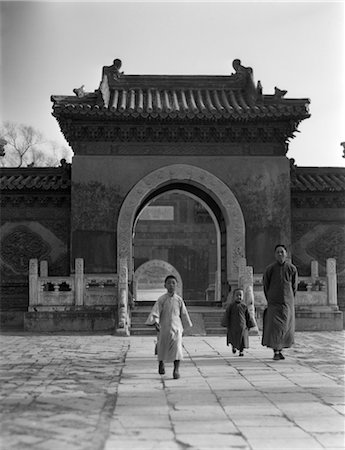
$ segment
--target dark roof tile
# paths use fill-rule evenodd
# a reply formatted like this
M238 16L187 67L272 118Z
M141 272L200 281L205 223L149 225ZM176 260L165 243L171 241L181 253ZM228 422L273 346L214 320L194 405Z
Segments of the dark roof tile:
M325 192L345 192L345 168L335 167L297 167L295 177L293 177L291 186L292 192L314 192L318 193Z
M252 69L236 64L234 66L236 73L226 76L160 75L125 75L119 72L116 65L103 67L102 78L99 89L92 93L83 93L79 96L51 96L55 116L63 115L105 116L124 119L141 118L217 119L254 120L262 118L290 118L299 120L309 117L309 99L286 99L281 95L262 95L260 87L254 85Z
M71 185L70 176L70 172L65 169L57 168L0 168L0 189L2 192L7 191L47 191L51 190L55 191L62 190L69 190Z

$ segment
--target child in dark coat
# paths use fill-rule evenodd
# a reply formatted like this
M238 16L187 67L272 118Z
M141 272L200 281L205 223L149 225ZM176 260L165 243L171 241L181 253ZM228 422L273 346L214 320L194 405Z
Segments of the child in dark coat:
M244 348L249 348L249 329L256 326L250 315L247 306L244 301L244 293L242 289L235 289L233 293L233 300L227 307L222 320L221 325L227 328L227 346L232 345L232 351L235 355L237 349L239 352L239 356L243 356L243 352Z

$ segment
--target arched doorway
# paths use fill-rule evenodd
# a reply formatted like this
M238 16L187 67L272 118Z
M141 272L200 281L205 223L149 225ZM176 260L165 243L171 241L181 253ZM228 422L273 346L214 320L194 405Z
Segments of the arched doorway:
M227 283L236 284L238 279L238 270L240 258L245 256L245 228L243 214L236 197L227 185L214 175L198 167L181 164L176 164L158 169L150 173L137 183L128 194L121 207L119 215L117 233L117 258L118 262L123 258L127 259L129 279L133 280L133 251L132 247L133 233L135 222L142 209L154 198L162 193L174 190L187 192L204 202L212 212L217 222L219 229L221 298L225 299L227 292Z
M148 201L138 214L133 229L133 261L135 274L140 266L156 259L168 262L179 272L184 284L184 299L187 303L205 301L220 301L220 270L221 266L220 235L220 228L216 217L212 210L205 201L201 200L200 195L192 194L189 190L197 191L190 187L175 183L158 190L156 197ZM153 282L156 272L152 272L151 277Z
M167 275L174 275L177 280L177 288L176 293L183 297L183 281L178 271L172 265L165 261L155 259L157 260L151 260L144 263L134 272L133 283L133 294L136 301L149 301L156 300L158 297L166 292L164 285L164 280Z

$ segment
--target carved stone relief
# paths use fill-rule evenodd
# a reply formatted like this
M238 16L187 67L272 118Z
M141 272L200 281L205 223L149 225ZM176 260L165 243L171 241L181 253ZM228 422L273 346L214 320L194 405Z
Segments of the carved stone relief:
M4 264L11 267L15 273L26 273L28 270L29 261L31 258L44 259L48 257L51 249L48 243L43 240L39 235L33 232L27 226L16 226L7 234L3 236L1 243L1 259Z
M326 262L327 258L335 258L337 262L337 269L338 275L345 270L345 256L344 252L345 242L345 228L339 225L329 224L320 224L316 222L311 222L305 221L294 225L294 239L293 248L294 262L298 265L299 263L304 270L307 265L310 272L310 261L315 260L319 262L320 268L320 275L325 275Z
M0 262L2 275L4 279L11 279L16 276L22 279L27 276L29 268L29 260L35 258L39 260L47 260L50 265L62 259L67 253L67 245L59 239L48 229L38 222L30 221L19 221L17 222L7 222L2 225L0 231L2 237L1 242L1 249Z

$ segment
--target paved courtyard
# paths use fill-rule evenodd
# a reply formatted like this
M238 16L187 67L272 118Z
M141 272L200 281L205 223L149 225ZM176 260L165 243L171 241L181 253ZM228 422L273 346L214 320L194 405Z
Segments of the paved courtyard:
M273 361L271 351L261 346L259 336L250 336L250 347L243 358L233 356L223 337L216 336L188 337L184 339L185 359L181 366L181 380L172 380L172 364L167 364L165 376L158 375L154 352L154 338L137 336L123 338L109 335L1 333L1 450L120 450L124 449L149 450L266 449L344 449L344 332L296 332L296 345L285 352L286 361Z

